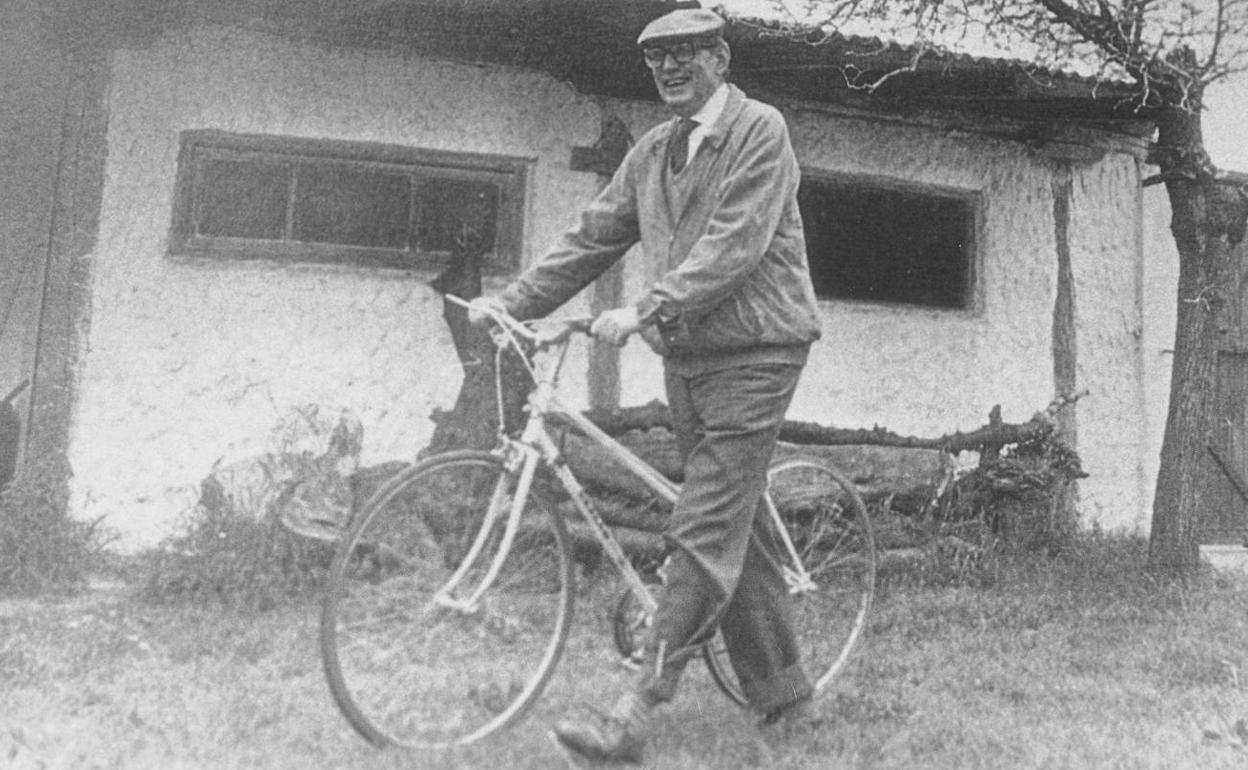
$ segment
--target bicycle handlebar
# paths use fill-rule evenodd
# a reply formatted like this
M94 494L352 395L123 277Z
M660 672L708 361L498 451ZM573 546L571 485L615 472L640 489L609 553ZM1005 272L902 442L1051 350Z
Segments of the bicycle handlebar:
M588 335L594 319L588 317L574 317L551 319L543 319L542 323L556 327L550 331L544 332L537 331L530 322L520 321L499 308L479 305L474 308L485 313L495 325L509 335L523 339L541 348L549 347L560 344L565 341L574 333L582 333ZM465 308L473 307L472 302L447 293L446 298L453 303Z

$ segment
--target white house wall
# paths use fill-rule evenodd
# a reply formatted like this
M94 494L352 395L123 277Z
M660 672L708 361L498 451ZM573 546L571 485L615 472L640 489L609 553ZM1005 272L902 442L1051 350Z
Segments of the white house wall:
M589 101L549 77L498 68L481 68L364 52L332 51L233 30L209 29L172 37L148 49L121 51L114 55L106 174L100 234L92 268L89 344L83 355L71 448L75 512L86 518L106 517L105 523L124 535L123 544L138 547L169 533L213 465L277 448L274 427L305 403L356 411L365 423L365 462L413 455L431 433L430 410L453 403L460 376L437 296L425 284L433 275L350 267L174 260L166 257L180 130L201 129L380 142L427 148L511 155L532 160L526 230L528 243L547 243L597 184L593 176L567 170L571 146L595 143L599 113Z
M600 180L568 169L571 148L597 141L600 106L547 76L496 67L475 67L379 53L330 50L229 30L208 28L114 56L109 147L99 246L93 262L89 348L84 351L71 450L75 510L84 517L105 516L134 546L167 534L194 498L194 487L216 462L274 449L274 427L296 407L314 402L330 412L348 406L365 419L365 462L411 456L430 435L429 411L452 404L459 385L458 366L427 275L360 268L179 261L166 257L180 131L194 128L363 141L531 158L526 240L532 259L568 224ZM995 403L1008 421L1024 421L1053 398L1052 320L1057 272L1050 165L1017 144L905 125L794 110L788 113L796 151L808 171L854 175L978 194L982 207L975 309L961 313L844 302L823 302L824 333L805 375L790 417L847 427L881 425L902 433L933 435L980 426ZM1123 234L1138 222L1134 160L1113 156L1074 170L1074 215L1070 234L1078 325L1078 378L1092 393L1079 404L1079 448L1091 477L1083 483L1081 505L1091 519L1111 529L1138 526L1147 487L1139 337L1141 289L1136 240ZM622 403L639 404L663 396L656 359L638 342L623 349ZM656 105L609 101L603 107L621 116L637 136L664 116ZM634 253L624 279L626 300L642 290L649 271Z
M1143 292L1146 322L1143 343L1143 382L1148 435L1145 443L1145 478L1154 486L1160 465L1160 456L1169 404L1169 396L1177 322L1179 258L1173 233L1170 228L1172 213L1167 192L1163 184L1144 188L1142 198L1142 223L1141 234L1144 270ZM1155 487L1149 486L1146 518L1151 512ZM1149 176L1159 171L1154 167L1146 167L1144 173Z
M832 120L810 112L791 116L794 139L803 167L978 194L982 208L976 309L967 313L852 303L824 303L825 338L807 373L793 410L794 417L849 427L884 426L899 433L932 436L981 426L992 406L1000 404L1004 420L1021 423L1050 402L1054 394L1052 326L1058 269L1051 184L1054 163L1017 144L973 135L867 121ZM1077 323L1078 384L1091 392L1078 406L1079 450L1090 477L1081 484L1080 507L1086 521L1111 529L1134 529L1142 509L1141 446L1138 331L1140 326L1138 245L1132 233L1138 225L1137 202L1138 177L1134 158L1110 155L1098 163L1073 166L1072 220L1069 232Z
M1152 446L1147 407L1145 356L1144 272L1140 254L1140 169L1134 158L1110 155L1101 163L1078 169L1073 187L1071 235L1071 260L1076 287L1078 365L1077 381L1090 394L1078 403L1078 448L1090 477L1080 483L1080 510L1086 522L1095 522L1107 529L1146 531L1156 471L1154 457L1160 445Z

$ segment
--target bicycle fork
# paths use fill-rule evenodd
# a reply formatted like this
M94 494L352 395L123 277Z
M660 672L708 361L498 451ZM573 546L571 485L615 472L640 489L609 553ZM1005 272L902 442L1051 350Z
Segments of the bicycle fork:
M516 442L507 442L504 448L509 454L505 459L506 468L511 471L515 466L517 456L520 468L519 478L512 492L510 482L510 472L500 475L481 525L473 542L457 569L431 599L434 606L470 615L477 611L480 597L493 585L512 546L537 468L541 458L539 452L530 446ZM507 517L502 540L492 557L486 573L472 592L466 598L455 598L452 593L480 558L497 522L504 513L505 507Z

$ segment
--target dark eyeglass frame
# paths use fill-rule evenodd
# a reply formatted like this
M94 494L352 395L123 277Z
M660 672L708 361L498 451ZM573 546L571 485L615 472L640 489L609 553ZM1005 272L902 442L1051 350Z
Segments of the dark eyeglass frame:
M677 64L687 64L695 58L699 50L714 49L718 41L710 40L685 40L672 43L666 46L654 45L643 47L642 51L644 60L648 66L656 69L662 67L670 54Z

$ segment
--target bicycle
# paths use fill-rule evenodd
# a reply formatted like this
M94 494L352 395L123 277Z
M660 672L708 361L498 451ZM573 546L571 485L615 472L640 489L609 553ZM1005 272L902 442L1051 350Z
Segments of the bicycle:
M679 488L574 409L562 409L555 390L571 337L590 328L584 318L524 324L502 314L492 316L497 355L507 348L517 352L536 382L528 401L528 418L517 439L500 430L499 445L492 451L458 450L430 457L397 474L370 498L338 541L322 609L319 636L325 673L336 705L359 734L375 745L430 749L469 744L519 720L540 696L564 651L573 612L573 569L567 524L552 500L551 489L563 488L584 526L627 586L613 617L614 641L622 658L635 659L657 599L569 468L546 422L556 417L588 437L668 503L675 502ZM819 693L842 671L863 632L874 594L876 557L871 521L852 483L822 462L796 458L780 461L770 470L767 503L784 554L803 659ZM746 702L717 636L701 650L716 684L739 705Z

